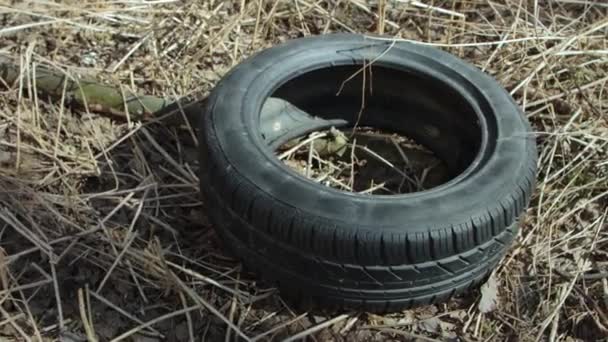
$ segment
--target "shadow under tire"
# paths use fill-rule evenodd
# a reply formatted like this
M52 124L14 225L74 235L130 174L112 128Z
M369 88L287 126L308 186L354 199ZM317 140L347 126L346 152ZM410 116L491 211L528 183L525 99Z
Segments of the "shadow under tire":
M379 312L395 311L445 300L477 285L495 268L509 248L518 229L518 219L528 206L535 183L537 151L529 123L514 100L496 81L473 66L441 50L413 43L384 41L354 34L330 34L292 40L262 51L240 63L222 79L209 96L200 126L200 187L214 227L229 248L264 279L277 283L281 291L292 296L302 296L335 306ZM271 96L282 98L313 115L399 131L428 147L447 164L451 180L434 188L410 194L372 196L340 191L314 182L291 170L279 160L260 133L260 112L265 100ZM363 72L357 71L372 61L372 70L367 76L373 86L365 90L365 109L361 111Z

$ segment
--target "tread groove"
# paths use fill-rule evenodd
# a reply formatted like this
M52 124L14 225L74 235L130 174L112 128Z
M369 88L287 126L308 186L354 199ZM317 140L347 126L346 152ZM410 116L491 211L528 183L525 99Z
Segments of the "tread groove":
M288 243L293 243L293 234L295 217L292 217L289 225L287 231L286 241L290 242Z
M445 272L446 273L450 275L452 275L456 274L442 265L440 264L442 263L437 262L436 264L438 268L439 268Z
M473 219L471 219L471 224L473 229L472 229L475 246L480 244L480 239L479 235L480 231Z
M403 278L399 277L393 270L392 267L389 266L388 268L388 272L397 280L399 281L403 281Z
M359 242L357 233L355 233L354 236L354 258L356 263L359 264L360 264L359 259Z
M271 227L273 226L273 210L269 210L268 213L265 224L264 231L269 232L271 231Z
M503 246L505 246L506 243L505 242L498 239L499 238L494 238L494 241L500 245Z
M428 240L430 255L431 260L436 260L436 253L435 242L432 236L432 232L430 230L427 235L428 235Z
M384 235L381 234L380 237L380 255L381 261L383 265L390 265L386 253L386 246L384 240Z
M238 191L242 184L240 182L235 185L233 190L231 191L230 198L231 207L233 208L237 208L236 207L237 196L236 195Z
M455 230L455 228L452 224L451 229L451 242L453 246L454 252L457 254L461 252L459 247L458 244L458 236Z
M315 226L311 226L310 234L309 239L308 247L310 251L315 251L315 238L316 228Z
M410 238L410 234L405 234L405 245L406 251L405 256L406 254L406 260L407 264L413 264L414 257L413 254L413 250Z
M468 266L472 264L469 260L462 256L459 256L459 259L462 261Z
M511 219L509 211L501 201L500 204L500 205L502 209L503 215L504 227L508 227Z
M337 253L337 231L335 228L333 231L332 238L332 242L331 246L332 250L331 255L334 259L334 260L338 258Z
M488 211L488 215L490 219L490 231L488 237L491 237L495 235L498 230L495 218L494 217L491 212Z
M255 198L252 198L250 202L248 206L247 205L246 217L249 222L252 222L253 220L253 214L254 210Z
M384 284L371 275L365 266L361 266L361 268L364 274L371 280L375 283L377 284L375 285L381 286Z

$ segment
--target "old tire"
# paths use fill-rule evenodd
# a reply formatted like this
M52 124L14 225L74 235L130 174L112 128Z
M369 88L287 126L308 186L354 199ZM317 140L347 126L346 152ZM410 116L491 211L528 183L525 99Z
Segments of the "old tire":
M387 312L445 300L478 284L491 272L507 251L518 228L517 220L528 205L534 185L537 151L528 122L509 94L492 78L454 56L431 47L403 42L393 43L351 34L331 34L293 40L261 52L241 63L222 79L211 94L200 126L201 160L200 186L213 224L227 246L264 279L275 282L283 293L341 307ZM362 73L342 83L372 60L373 89L367 94L365 111L360 123L402 131L430 148L447 163L454 175L449 182L427 191L397 196L367 196L339 191L310 181L283 165L274 155L259 132L259 113L265 99L274 94L313 114L331 118L357 119L361 101Z

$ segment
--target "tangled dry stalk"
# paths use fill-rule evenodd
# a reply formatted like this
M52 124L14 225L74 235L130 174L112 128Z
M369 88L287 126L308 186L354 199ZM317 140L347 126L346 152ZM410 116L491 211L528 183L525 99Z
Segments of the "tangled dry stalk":
M386 132L367 127L359 127L355 130L349 129L345 131L333 128L326 132L313 132L307 138L294 139L278 150L278 156L286 165L319 184L345 191L371 195L383 194L392 195L416 192L432 188L449 181L447 166L428 149L412 140L395 133Z
M608 94L608 6L601 0L479 0L391 1L387 0L183 1L5 1L0 2L0 53L22 67L18 83L1 85L0 102L0 339L9 341L156 340L196 341L269 340L308 338L314 341L339 340L487 340L556 341L591 340L608 335ZM250 54L290 38L333 31L374 32L433 44L468 60L497 78L515 97L533 123L541 150L537 190L515 246L495 274L498 304L494 310L480 310L476 294L444 304L382 317L364 313L298 312L282 300L271 287L245 272L222 246L204 217L205 205L198 198L196 139L191 126L169 127L156 123L118 122L39 97L30 75L37 63L71 74L89 74L121 89L174 98L206 94L229 69Z

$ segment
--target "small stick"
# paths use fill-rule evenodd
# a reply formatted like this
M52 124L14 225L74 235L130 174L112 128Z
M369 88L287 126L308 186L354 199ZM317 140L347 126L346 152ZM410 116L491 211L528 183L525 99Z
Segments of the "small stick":
M378 34L383 36L384 32L385 25L386 7L386 0L379 0L378 5Z
M95 332L91 307L91 302L89 285L85 283L85 294L86 306L88 314L88 321L90 325L93 336L97 336Z
M339 322L349 317L346 313L341 315L314 326L288 338L282 341L285 342L291 342L302 338L310 335L323 329Z
M434 164L427 167L422 171L422 174L420 179L421 189L423 189L424 183L425 182L429 172L434 168L440 164L438 161L434 163Z
M417 190L423 189L422 188L422 182L418 178L414 172L412 165L409 159L406 155L402 148L396 140L392 137L390 139L393 144L396 148L404 161L406 164L407 168L411 171L416 182Z
M59 326L60 334L63 333L65 328L64 323L64 318L63 314L61 298L59 290L59 286L57 278L55 264L51 261L49 261L50 266L51 270L51 275L53 279L53 283L56 300L56 303L58 311L58 321L59 319L58 326Z
M246 320L250 313L253 308L253 304L255 304L251 302L249 303L243 303L247 305L247 309L245 311L239 318L239 320L237 326L240 330L242 328L243 324Z
M3 210L3 212L0 212L0 218L2 219L25 238L35 245L50 258L53 253L51 246L45 242L40 240L37 235L32 232L28 229L7 209Z
M169 275L182 289L185 292L194 300L200 304L196 307L204 307L218 318L228 325L228 327L232 329L237 334L246 341L250 341L249 337L242 332L234 323L227 318L213 306L207 301L200 296L190 288L183 283L168 267L166 271Z
M351 150L350 158L351 160L351 172L349 181L349 185L351 189L351 191L354 191L355 173L355 152L356 142L356 138L354 138Z
M228 318L231 322L234 321L234 316L236 309L237 302L238 300L236 296L233 296L231 300L229 317ZM226 330L225 342L230 342L231 332L232 331L229 326ZM240 272L238 272L237 275L237 280L235 283L235 292L238 291L239 284L240 278Z
M70 243L61 253L56 259L55 263L60 263L61 261L71 250L79 241L79 237L75 237Z
M124 310L108 300L104 297L97 293L92 291L90 293L93 297L109 307L131 320L141 325L145 324L144 322ZM164 338L163 334L151 327L148 327L151 333L162 338Z
M352 4L369 14L374 16L374 17L378 18L378 14L373 12L370 8L366 7L363 1L351 1ZM400 26L396 23L390 20L385 20L385 23L394 28L399 30Z
M200 305L195 305L176 311L172 312L156 318L140 325L134 328L111 340L111 342L117 342L123 340L132 335L143 329L148 328L158 323L171 318L196 310L200 309Z
M156 217L152 215L150 215L146 213L142 213L142 216L158 225L160 227L166 230L172 234L174 236L178 236L180 235L178 231L166 223L160 220Z
M252 49L255 47L256 39L258 35L259 30L259 26L261 18L261 14L263 6L263 0L258 0L258 4L257 13L256 17L254 30L250 47Z
M28 285L22 285L15 287L11 288L7 288L3 290L0 291L0 296L2 296L10 294L19 291L35 288L46 285L52 282L52 280L50 279L45 279L47 280L43 280L27 284Z
M185 313L188 329L189 336L189 340L190 342L194 342L194 338L193 327L192 318L189 311ZM185 297L181 291L179 294L181 302L185 309L187 306L187 301Z
M340 168L331 162L325 160L320 157L316 151L315 152L312 157L316 160L321 164L327 165L328 166L336 171L342 172L344 169L345 168Z
M44 327L40 330L44 333L47 333L53 330L57 329L58 325L59 324L53 324L46 327ZM64 322L64 324L67 324L72 322L72 319L66 319Z
M65 110L65 97L67 89L68 83L67 77L63 83L63 90L61 94L60 106L59 110L59 114L56 132L54 144L54 149L53 156L56 160L59 147L60 138L62 127L63 117Z
M445 9L425 4L421 2L417 1L400 0L396 0L396 1L401 2L406 2L416 7L427 9L428 9L439 12L440 13L447 14L452 16L456 16L460 18L466 18L464 14L450 10Z
M373 191L384 188L385 184L385 182L381 182L383 183L378 184L360 192L358 193L362 194L373 193Z
M153 147L173 166L181 173L184 177L192 182L196 182L196 179L193 179L191 174L185 171L184 168L179 165L169 154L166 150L161 147L148 131L147 129L142 127L141 130L142 132Z
M85 332L89 341L96 342L97 340L95 337L94 333L87 316L84 300L84 297L82 288L78 288L78 295L79 309L82 322L83 326L84 326Z
M357 321L358 321L359 317L355 316L356 317L351 318L343 328L343 329L340 330L340 334L343 335L352 328Z
M39 289L39 288L30 296L29 300L28 297L27 299L23 291L19 291L19 295L20 295L24 305L27 315L29 322L29 324L34 331L35 336L37 339L37 341L43 341L40 331L38 327L38 322L36 322L31 311L29 303L30 303L30 299L33 298ZM1 322L0 326L2 326Z
M430 342L440 342L440 340L435 339L427 337L426 336L412 333L397 329L391 328L384 328L379 330L380 332L384 332L393 334L397 334L407 338L412 338L415 340Z
M314 140L311 140L309 145L308 158L306 170L306 177L310 179L311 167L313 157L314 145Z
M12 316L2 321L0 321L0 327L13 322L25 316L25 314L23 313L19 313L19 314Z
M133 218L127 231L126 236L131 236L132 233L136 223L143 210L143 207L146 201L146 198L150 189L148 186L144 191L142 197L139 201L139 203Z
M400 183L398 188L398 192L400 193L402 192L402 188L404 184L405 184L407 180L406 178L402 178L401 182ZM407 181L408 191L411 191L412 189L411 183Z
M339 185L346 190L351 190L351 187L350 187L339 180L333 177L334 176L329 176L329 180Z
M111 73L115 73L122 64L148 39L151 35L151 33L149 33L146 35L134 44L128 52L115 64L113 66L109 71Z
M299 149L303 146L307 144L316 139L326 137L328 133L318 133L316 132L312 134L311 133L310 137L304 140L292 148L279 155L278 159L282 160L289 156Z
M109 270L106 273L104 277L98 287L96 291L96 292L100 293L104 286L106 282L109 278L114 269L119 263L122 258L129 248L130 246L138 235L137 231L129 237L123 249L115 259Z
M270 313L265 315L265 316L246 327L246 330L251 330L260 325L266 321L277 315L279 313L277 311Z
M300 320L308 315L308 313L305 313L285 322L281 323L265 332L258 335L252 338L252 342L260 339L279 330L296 322Z
M242 300L246 299L240 291L233 289L222 284L215 280L196 272L192 271L191 270L181 266L170 261L165 261L166 264L190 276L202 281L206 283L217 287L235 296L237 296Z
M372 156L376 158L380 161L384 163L388 166L390 167L409 181L413 184L417 183L408 175L399 169L394 166L394 165L384 158L368 148L364 146L356 146L359 148L370 154Z
M235 324L223 315L220 311L199 295L191 288L186 285L169 267L164 257L162 250L160 250L160 243L157 238L157 248L159 248L158 254L158 258L162 266L162 269L168 277L192 299L199 304L197 307L203 307L225 323L238 335L246 341L250 341L249 337L242 332Z
M131 275L141 297L144 302L144 303L148 304L149 301L145 294L137 277L130 261L126 259L126 263L128 267L129 272Z
M16 316L11 317L7 311L0 305L0 312L6 319L5 323L6 322L12 326L26 341L32 341L19 325L15 323L15 320L19 318L19 317L24 314L21 313Z
M473 334L474 337L479 337L481 327L481 323L483 319L483 313L480 312L477 316L477 318L475 328Z
M319 183L323 181L329 177L330 173L328 173L330 172L326 173L314 179L315 181L315 182Z
M405 154L403 150L397 141L392 137L390 137L390 139L393 144L398 151L402 158L406 164L406 165L410 166L411 164L409 160Z
M34 268L50 282L52 279L51 275L50 275L40 267L37 263L33 262L32 261L31 266Z

